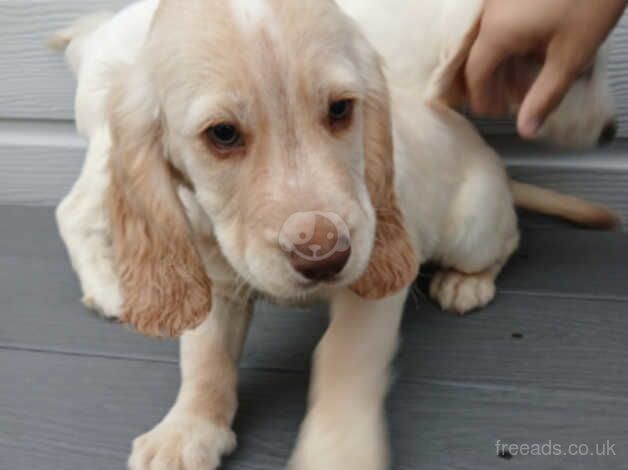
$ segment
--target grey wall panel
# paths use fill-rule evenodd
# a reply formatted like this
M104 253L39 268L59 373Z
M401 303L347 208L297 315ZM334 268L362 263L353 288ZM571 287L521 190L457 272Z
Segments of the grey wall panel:
M78 175L83 155L83 150L50 147L18 146L0 146L0 204L12 203L35 206L48 206L55 205L68 191Z
M35 1L13 0L0 0L0 56L4 58L0 65L0 75L2 82L0 89L0 118L71 119L74 83L63 62L62 56L46 49L45 42L52 31L68 24L77 17L86 13L104 9L115 9L132 2L128 0L39 0ZM617 99L623 136L628 136L628 16L626 16L615 34L611 72L613 86ZM489 133L512 133L512 126L499 122L485 122L482 127Z
M84 158L85 144L75 133L71 123L56 123L44 122L11 124L0 122L0 152L0 204L5 204L54 206L66 194L78 175ZM534 146L524 145L510 137L491 140L509 163L512 175L521 180L582 196L609 205L622 214L628 221L628 141L622 141L611 147L581 154L566 152L547 151Z
M9 122L0 120L0 204L11 203L30 205L54 205L69 189L78 175L84 158L85 144L76 134L72 122L53 122L27 121Z
M115 9L129 3L129 0L0 0L0 53L3 58L0 65L0 204L55 205L70 187L79 171L83 157L85 144L76 135L71 122L74 82L64 64L61 56L45 49L45 41L52 31L68 24L80 15L103 9ZM541 153L536 149L512 144L510 139L501 147L513 163L514 174L522 179L575 193L608 203L628 216L628 157L628 143L609 150L581 155ZM613 59L611 70L624 126L623 135L628 135L628 15L615 34ZM512 127L502 121L483 125L485 130L494 134L513 133Z
M0 56L2 60L0 64L0 118L71 119L74 90L74 81L64 63L62 54L48 50L46 44L49 37L52 32L71 23L79 16L103 10L113 10L133 2L125 0L0 0Z

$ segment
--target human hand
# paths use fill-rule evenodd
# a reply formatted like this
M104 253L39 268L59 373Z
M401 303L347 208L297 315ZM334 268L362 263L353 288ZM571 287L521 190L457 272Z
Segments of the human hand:
M596 52L618 21L627 5L628 0L505 0L486 0L479 33L473 45L466 65L465 74L471 108L476 114L493 116L507 114L509 105L507 87L517 87L523 101L518 114L518 131L523 138L533 138L549 114L559 105L575 79L593 64ZM535 57L544 65L537 77L521 80L521 74L504 71L505 65L514 58Z

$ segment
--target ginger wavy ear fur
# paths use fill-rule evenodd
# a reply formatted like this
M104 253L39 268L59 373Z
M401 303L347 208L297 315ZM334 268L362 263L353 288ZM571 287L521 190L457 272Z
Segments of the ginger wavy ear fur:
M375 244L369 265L366 271L350 289L363 298L376 300L392 295L413 283L418 274L419 262L405 227L395 192L392 126L390 107L390 99L383 74L379 71L377 75L376 86L370 90L365 105L365 121L364 125L365 139L366 181L372 203L376 211L377 219Z
M155 104L141 91L128 92L125 84L114 88L109 105L112 140L110 160L111 181L106 202L111 224L116 264L124 299L121 321L129 324L143 334L160 337L176 337L200 324L210 312L212 300L210 282L194 244L189 223L177 192L177 184L172 169L166 158L162 142L162 130ZM146 88L146 81L141 87Z

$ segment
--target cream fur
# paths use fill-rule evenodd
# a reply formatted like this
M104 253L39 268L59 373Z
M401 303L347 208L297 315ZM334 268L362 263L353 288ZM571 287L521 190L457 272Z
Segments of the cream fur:
M158 119L180 129L165 134L159 143L168 150L169 162L188 180L178 190L201 261L213 285L213 310L199 327L183 336L181 347L182 385L173 409L155 429L135 441L129 463L130 469L212 469L236 446L231 426L236 407L235 386L238 360L249 323L252 299L257 292L283 302L319 296L331 302L331 326L316 351L309 410L291 464L294 470L383 470L389 466L383 402L388 386L388 367L396 349L398 327L407 290L396 284L397 293L385 299L365 300L377 283L362 281L357 295L348 288L367 267L373 246L377 250L374 198L395 208L398 200L414 249L421 259L437 261L444 267L432 283L431 294L444 308L461 314L490 303L495 294L495 279L518 243L519 236L510 183L500 160L464 116L438 103L439 74L460 48L481 7L481 0L436 0L416 1L341 0L338 4L358 22L385 60L394 128L395 194L365 184L364 142L357 131L327 147L304 116L321 104L315 101L291 101L294 89L269 86L278 82L272 72L300 69L309 80L282 76L286 83L312 88L330 79L339 89L318 91L336 93L351 92L366 101L376 80L371 69L376 58L365 41L358 41L355 51L345 45L355 39L355 31L325 30L328 12L320 0L299 1L299 9L280 10L289 17L275 18L282 0L228 1L241 34L234 35L227 10L195 10L196 0L173 14L180 2L143 0L89 30L75 28L66 53L78 77L76 112L78 130L91 141L81 178L57 210L58 223L84 292L86 304L112 317L119 317L124 298L116 271L111 229L104 202L111 180L109 161L112 143L107 107L116 72L153 66L148 34L157 10L160 18L155 40L159 47L171 47L182 33L202 33L230 36L228 52L207 66L192 52L173 49L170 58L185 53L189 69L179 70L177 62L160 64L156 91L141 83L135 93L146 94L144 119ZM274 218L306 210L338 213L354 233L352 258L340 282L324 288L304 288L276 246ZM577 85L543 132L547 138L564 144L591 145L612 113L602 64L593 83ZM217 160L208 165L207 149L190 141L208 122L235 119L252 129L267 129L259 168L248 162L232 168ZM284 31L287 24L328 36L324 47L306 58L318 67L296 66L290 62L312 50ZM274 119L265 122L250 104L251 97L272 109ZM292 133L299 135L298 160L279 137ZM381 129L386 123L370 122L359 113L355 127ZM240 188L229 184L248 171L251 178ZM587 112L573 112L574 102L588 102ZM265 34L261 24L273 17L272 34ZM224 75L224 80L209 81L203 73ZM394 246L403 253L412 251L402 243ZM563 132L576 126L592 132ZM242 81L244 85L234 92L228 86ZM384 138L372 144L385 148ZM326 61L317 61L316 54L324 54ZM250 83L270 85L261 90ZM389 100L380 92L382 106Z

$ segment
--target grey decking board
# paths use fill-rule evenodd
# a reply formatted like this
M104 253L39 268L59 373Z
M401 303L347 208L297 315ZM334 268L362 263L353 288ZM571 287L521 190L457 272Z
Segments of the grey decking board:
M7 363L2 367L3 379L0 383L0 458L0 470L31 470L122 469L133 438L154 426L166 413L176 394L178 383L178 369L176 365L22 352L1 351L1 356ZM305 405L307 375L303 374L284 374L246 371L241 379L240 388L241 413L237 426L245 429L241 438L241 453L228 468L245 470L280 469L287 456Z
M601 275L596 286L618 288L615 275L607 278L610 267L623 265L603 250L618 257L625 252L624 235L547 231L531 232L520 259L515 261L502 280L507 290L489 310L462 320L442 314L421 298L410 302L404 323L402 348L396 364L396 380L389 406L397 469L482 470L489 468L582 469L623 469L628 441L626 406L628 347L624 338L628 322L628 302L549 297L560 273L547 273L546 259L560 265L579 256L566 265L577 283L566 287L565 295L579 296L588 283L577 281L587 267ZM0 408L0 470L99 469L122 468L132 437L157 423L170 406L178 385L175 344L144 339L86 312L78 302L79 290L60 241L55 236L51 210L0 207L0 286ZM313 347L325 326L324 308L308 312L276 309L263 305L255 320L244 357L240 383L241 411L237 419L241 448L225 469L267 470L282 468L291 448L305 404L308 362ZM608 439L616 442L619 459L518 458L507 462L496 457L494 447L497 438L505 442L529 442L594 443ZM530 276L546 279L543 296L530 295ZM547 254L542 246L548 241L560 245ZM513 332L523 333L521 341L511 337ZM574 240L569 251L565 239Z
M550 168L597 169L626 170L628 162L628 141L622 138L609 145L588 149L580 149L558 148L542 143L520 139L514 135L489 135L484 138L498 154L505 158L511 168L519 168L528 164L535 166L544 166Z
M571 229L537 231L531 230L523 232L521 247L511 260L500 279L499 285L503 291L521 291L531 293L552 293L575 297L628 299L628 236L624 234Z
M58 233L55 221L54 209L49 207L27 207L7 205L0 205L0 256L6 257L10 256L31 258L48 258L53 257L58 260L62 257L66 257L65 250Z
M627 330L623 314L628 311L627 302L577 302L572 298L626 298L628 278L624 253L628 253L627 236L570 231L566 232L547 231L526 233L524 247L500 280L501 295L491 309L463 321L445 316L420 296L420 305L409 304L405 331L420 356L430 354L436 359L425 362L417 373L424 378L451 379L438 373L441 366L452 367L456 375L491 378L492 368L511 367L510 363L491 360L490 345L498 345L504 360L523 355L536 364L544 361L540 351L550 355L555 347L567 355L580 355L589 368L594 367L598 351L608 351L611 365L626 357L621 332ZM0 344L6 347L111 357L132 357L155 361L176 362L177 348L175 343L154 341L136 335L117 325L105 322L81 306L79 286L69 265L63 246L56 236L50 209L0 208L0 221L7 222L0 230ZM281 310L262 305L255 320L244 361L245 367L280 367L286 370L301 370L307 365L311 351L325 327L325 309L319 308L313 311ZM470 341L462 343L446 361L439 362L439 342L458 341L458 336L469 335ZM561 383L562 374L555 372L562 364L559 360L554 366L542 369L534 383ZM457 367L456 354L482 357L483 368ZM534 345L531 349L513 344L510 336L516 329L526 334L525 345ZM520 384L529 379L514 372L506 384ZM585 388L590 377L584 372L581 381L567 385ZM586 341L588 332L597 332L597 341ZM607 369L610 378L622 379L613 369ZM583 312L578 316L572 315L572 310ZM579 348L580 341L587 347Z
M622 469L628 448L627 407L604 396L580 395L564 391L506 390L465 386L461 384L411 384L398 379L388 405L396 469L413 470L420 468L433 470L505 468L566 469ZM155 425L167 410L176 393L179 370L174 365L20 352L1 351L3 380L0 384L0 470L122 469L133 436ZM282 468L290 452L305 405L307 378L304 373L274 373L243 370L240 386L241 407L236 423L241 446L224 468L231 470L276 470ZM505 442L532 443L550 440L564 444L615 441L618 458L517 458L506 463L495 456L495 442L499 439Z
M409 303L402 331L404 349L397 362L398 369L408 380L449 382L462 381L485 383L496 387L559 388L588 393L610 393L619 388L628 388L628 347L625 338L628 327L628 303L544 298L502 294L491 308L464 319L446 315L427 302ZM56 310L50 301L48 314L41 305L32 313L9 312L0 328L0 344L7 348L112 358L129 358L177 364L176 343L146 339L118 325L106 322L78 307ZM302 371L307 369L312 351L325 328L326 318L324 309L318 307L312 311L281 309L263 305L258 308L244 354L242 367L269 370ZM524 334L522 341L512 338L513 333Z
M501 279L501 286L504 290L544 294L549 293L606 298L628 298L628 234L596 232L566 229L544 231L528 230L523 233L521 250L512 260ZM21 256L52 263L47 257L55 257L59 272L69 269L65 249L60 241L54 221L54 211L50 208L37 208L0 205L0 263L3 258ZM46 279L39 278L38 283L43 283ZM34 271L31 276L38 274ZM65 268L60 265L66 263Z
M612 396L619 390L628 388L628 347L625 337L628 330L627 307L624 303L591 302L571 299L554 299L501 295L489 309L462 320L445 316L435 308L425 308L418 312L407 312L402 330L403 348L397 363L400 374L408 380L465 383L505 389L536 390L569 390L575 393L607 393ZM522 339L513 338L513 334L524 335Z

